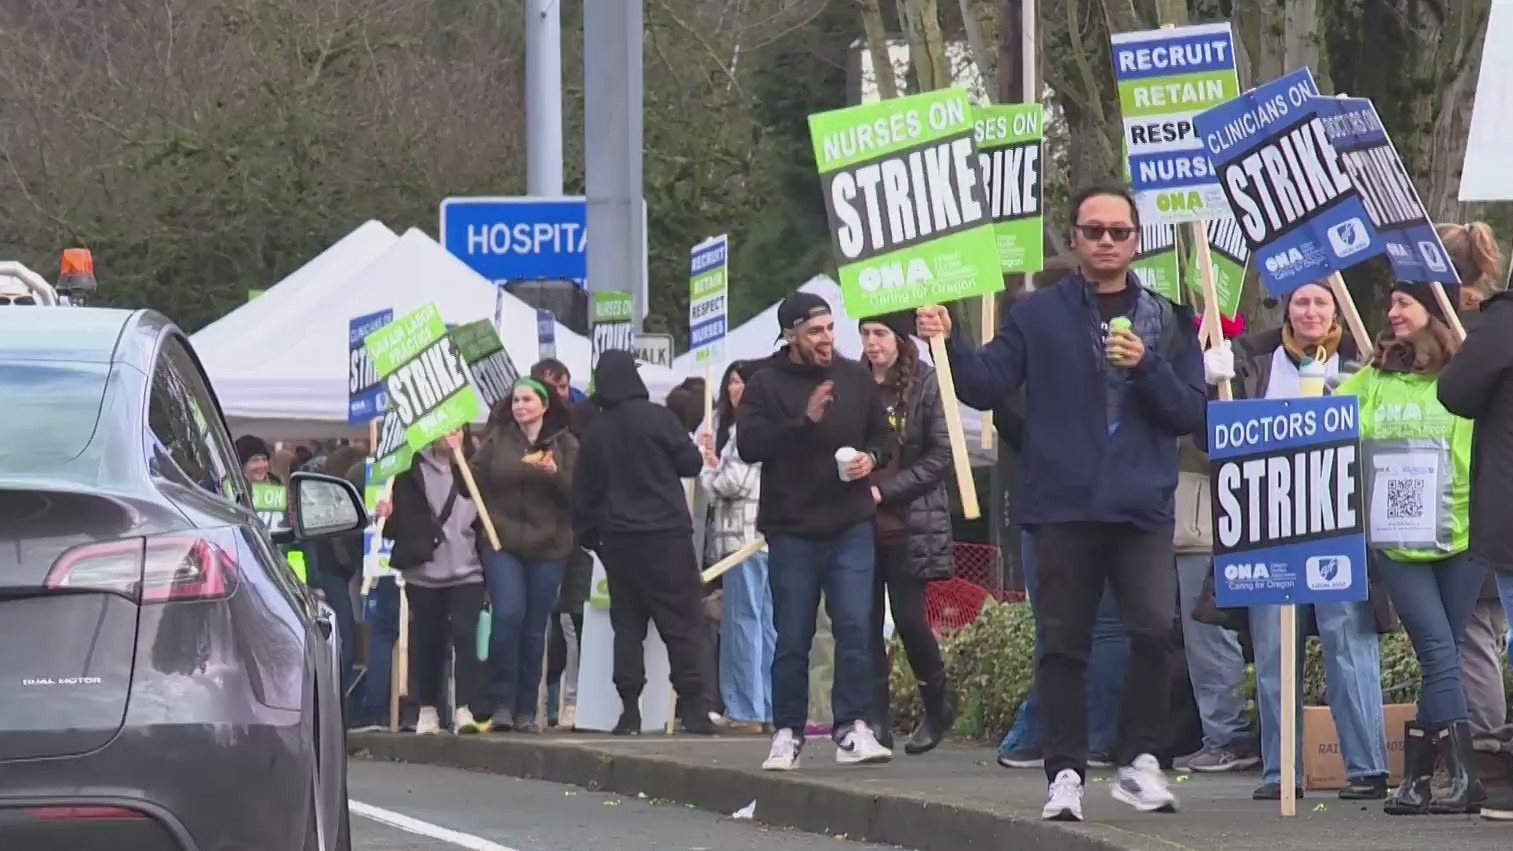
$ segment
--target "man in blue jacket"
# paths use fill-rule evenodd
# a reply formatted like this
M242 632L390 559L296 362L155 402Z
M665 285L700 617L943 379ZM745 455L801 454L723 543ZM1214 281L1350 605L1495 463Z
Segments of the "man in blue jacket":
M1163 742L1167 719L1172 628L1177 593L1173 548L1173 498L1178 476L1178 438L1205 430L1207 390L1191 312L1143 288L1129 267L1138 247L1139 219L1133 196L1121 186L1095 186L1074 196L1071 240L1080 271L1014 302L995 338L977 352L957 338L947 342L958 398L979 411L993 409L1023 386L1027 400L1017 520L1033 531L1038 573L1038 609L1043 641L1037 676L1043 723L1042 748L1050 788L1042 818L1079 821L1087 758L1085 675L1094 621L1105 582L1112 588L1130 639L1129 678L1123 693L1123 727L1114 797L1141 811L1173 811L1177 804L1154 754ZM951 333L950 316L942 306L921 308L917 327L922 338Z

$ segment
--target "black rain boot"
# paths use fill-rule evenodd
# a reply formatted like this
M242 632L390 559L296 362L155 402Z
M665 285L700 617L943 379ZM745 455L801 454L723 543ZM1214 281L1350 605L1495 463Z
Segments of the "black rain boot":
M614 736L640 736L642 731L642 721L639 705L640 693L636 692L622 691L620 695L622 706L622 712L620 717L612 731Z
M1384 812L1390 815L1421 815L1427 813L1431 792L1431 785L1437 753L1437 744L1433 732L1414 721L1405 723L1405 737L1403 777L1400 785L1384 802Z
M955 723L943 672L928 683L920 683L920 690L925 709L925 716L919 727L915 730L904 746L905 752L910 755L919 755L929 752L938 746Z
M680 699L679 703L680 711L679 715L682 731L691 735L714 736L721 732L710 716L709 712L703 708L703 702L698 700L690 701L684 701Z
M1437 814L1457 814L1478 812L1486 796L1474 754L1472 735L1467 719L1451 722L1449 727L1441 731L1438 742L1440 751L1444 757L1450 784L1445 794L1432 797L1428 805L1429 812Z

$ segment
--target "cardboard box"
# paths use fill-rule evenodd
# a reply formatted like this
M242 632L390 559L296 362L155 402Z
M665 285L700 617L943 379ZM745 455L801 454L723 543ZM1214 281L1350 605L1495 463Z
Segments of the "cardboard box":
M1305 790L1326 790L1343 788L1347 783L1343 759L1339 749L1338 737L1330 709L1326 706L1308 706L1303 709L1303 763L1302 770ZM1403 767L1404 729L1406 723L1416 718L1416 704L1388 704L1383 707L1384 725L1388 753L1389 785L1400 783Z

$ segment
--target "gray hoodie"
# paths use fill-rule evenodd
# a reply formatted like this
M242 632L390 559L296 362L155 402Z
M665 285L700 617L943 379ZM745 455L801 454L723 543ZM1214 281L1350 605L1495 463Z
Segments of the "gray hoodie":
M442 539L429 561L417 569L406 573L406 580L422 587L447 587L484 582L484 575L478 551L474 528L478 515L476 507L464 491L454 502L452 511L442 527ZM414 463L419 464L426 500L439 518L454 484L450 456L436 459L431 448L416 454Z

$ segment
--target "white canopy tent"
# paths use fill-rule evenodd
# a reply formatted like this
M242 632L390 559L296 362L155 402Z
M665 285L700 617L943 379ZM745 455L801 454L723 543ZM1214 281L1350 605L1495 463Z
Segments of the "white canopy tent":
M289 439L354 433L346 423L348 389L349 319L391 308L397 317L428 303L436 303L445 322L456 324L494 317L498 298L503 342L517 368L523 372L537 359L536 310L479 276L424 233L413 228L357 269L329 264L255 321L242 322L237 315L270 297L273 290L197 334L193 339L234 432L258 434L269 439ZM571 370L576 384L587 384L591 352L589 340L558 324L556 331L557 358ZM645 365L640 371L654 399L660 400L679 380L668 370ZM202 334L217 331L202 343Z
M767 357L777 348L778 326L777 313L780 302L774 304L726 334L723 361L711 365L711 381L717 383L729 362ZM835 321L835 350L846 357L856 359L862 358L862 341L857 322L846 313L840 285L826 275L817 275L798 287L799 291L821 296L830 305ZM974 455L980 453L981 413L961 405L963 429L966 435L969 449ZM671 371L680 376L703 375L703 366L695 361L693 353L685 353L674 359ZM921 343L916 345L922 359L927 362L931 361L927 347Z

